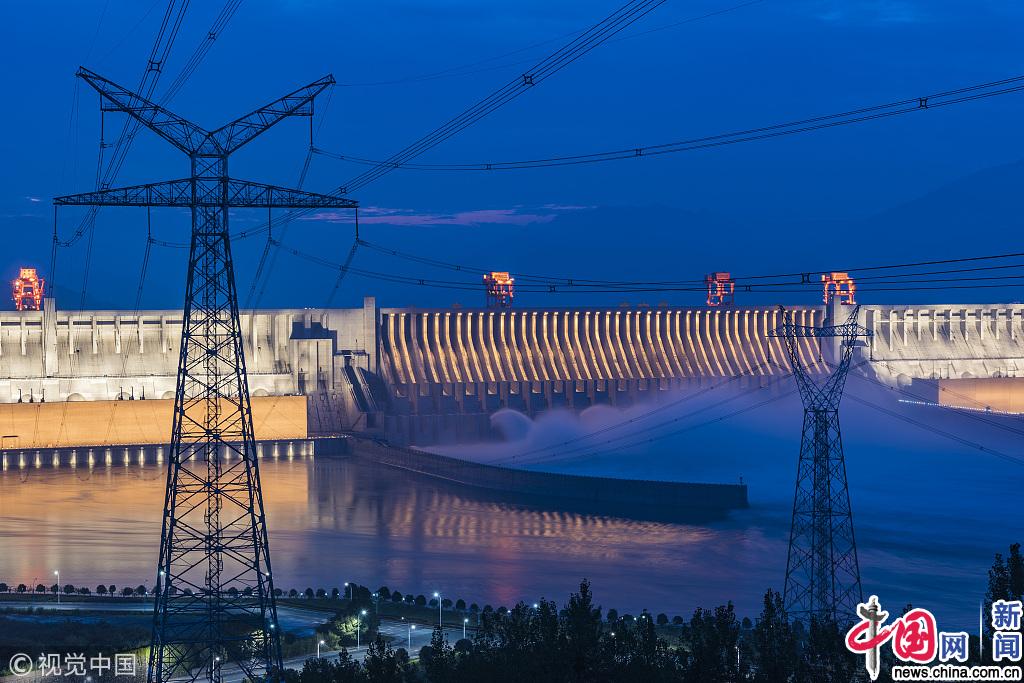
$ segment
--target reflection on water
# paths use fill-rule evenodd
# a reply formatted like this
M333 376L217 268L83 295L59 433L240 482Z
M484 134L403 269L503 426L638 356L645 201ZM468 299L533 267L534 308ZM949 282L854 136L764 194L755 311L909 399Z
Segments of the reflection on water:
M611 608L687 614L696 606L735 600L743 613L755 614L763 589L779 582L785 564L785 523L763 528L746 513L709 526L567 512L557 504L520 506L487 493L458 488L356 459L320 457L261 461L276 585L284 590L340 586L347 581L427 594L437 589L449 597L497 605L549 596L561 603L582 577L592 579L599 603ZM152 585L164 491L164 468L138 466L34 467L0 472L0 580L10 584L48 582L58 568L63 582L78 584Z

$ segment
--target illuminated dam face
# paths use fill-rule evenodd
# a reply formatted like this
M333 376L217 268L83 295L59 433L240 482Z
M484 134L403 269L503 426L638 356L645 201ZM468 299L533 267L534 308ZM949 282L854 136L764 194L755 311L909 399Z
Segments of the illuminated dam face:
M424 443L485 438L490 434L490 414L504 407L534 414L560 406L579 410L595 403L626 404L655 398L663 392L729 381L738 386L783 384L790 368L781 340L770 335L783 321L778 307L648 307L529 309L512 310L379 308L371 297L359 309L280 309L241 314L251 394L255 397L305 396L305 414L267 403L266 429L280 439L359 428L381 431L397 442ZM181 311L60 311L49 298L42 310L0 313L0 404L22 405L126 400L169 401L175 389L182 316ZM856 353L857 369L895 387L925 381L919 391L946 403L940 384L972 407L1022 411L1024 367L1024 305L861 306L860 322L874 333ZM822 325L826 318L825 306L789 308L798 324ZM817 342L804 338L800 348L804 363L814 371L826 371ZM27 446L33 439L17 434L3 436ZM834 315L845 320L848 308L838 305ZM154 420L162 421L167 411L153 409ZM154 427L169 434L169 424ZM138 425L140 410L130 416Z

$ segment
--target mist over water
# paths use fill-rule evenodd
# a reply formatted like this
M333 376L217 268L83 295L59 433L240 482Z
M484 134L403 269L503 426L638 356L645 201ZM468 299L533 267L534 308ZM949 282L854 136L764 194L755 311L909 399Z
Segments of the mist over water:
M975 624L993 554L1024 538L1016 503L1024 480L1024 421L1017 417L955 411L900 402L906 395L877 385L853 371L840 412L842 433L864 592L878 594L883 603L903 605L908 602L933 609L940 621L968 628ZM705 606L731 597L741 603L754 587L782 589L803 409L791 379L765 390L722 386L685 399L679 394L623 409L599 405L576 414L559 410L532 419L509 410L497 413L492 420L506 442L431 449L480 461L554 472L641 479L732 483L742 479L749 487L750 509L731 513L727 522L709 525L710 529L740 528L760 536L758 569L737 579L734 596L708 594ZM716 558L723 570L746 563L747 549L739 547Z

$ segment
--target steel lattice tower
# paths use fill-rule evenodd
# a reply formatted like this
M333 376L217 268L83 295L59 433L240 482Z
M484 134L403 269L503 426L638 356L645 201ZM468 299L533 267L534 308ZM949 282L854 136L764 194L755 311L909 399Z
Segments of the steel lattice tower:
M863 601L854 530L841 437L838 411L857 338L872 334L856 322L859 307L854 307L846 323L835 324L834 316L842 308L838 304L831 307L833 320L820 327L795 324L788 313L783 325L771 334L783 338L804 409L801 444L796 481L784 592L784 604L790 616L805 621L812 619L842 623L855 618L857 604ZM824 358L831 371L823 380L815 381L801 356L800 345L804 338L816 339L823 356L822 340L833 340L830 351L834 358Z
M192 174L187 178L55 198L56 205L160 206L190 208L193 217L181 344L162 529L148 681L155 683L173 680L216 680L236 672L253 681L260 681L282 666L265 514L260 483L228 227L228 212L230 207L297 208L356 208L356 201L229 178L228 156L287 116L313 116L313 99L335 81L328 75L210 133L83 67L77 75L100 93L104 110L127 113L190 157Z

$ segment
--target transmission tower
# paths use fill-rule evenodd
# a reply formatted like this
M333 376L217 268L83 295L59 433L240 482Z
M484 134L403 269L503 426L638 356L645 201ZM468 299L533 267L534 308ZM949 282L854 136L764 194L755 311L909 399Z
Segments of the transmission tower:
M805 621L812 619L842 624L856 617L857 604L863 602L853 523L841 437L838 410L857 339L872 334L856 322L859 308L855 305L845 323L836 324L837 313L845 307L836 301L830 308L830 319L821 327L794 324L791 314L785 314L784 323L771 335L783 338L804 408L801 445L797 473L784 593L784 604L790 616ZM831 370L824 378L813 378L801 355L801 342L807 338L817 340L820 353Z
M211 132L82 67L77 75L100 93L104 111L119 111L131 116L190 157L191 175L186 178L55 198L56 205L179 207L191 209L192 226L181 344L162 528L148 682L214 680L230 676L262 681L282 667L265 512L261 490L228 229L229 207L293 208L356 208L356 201L229 178L228 156L287 116L313 116L313 98L335 82L329 75Z

